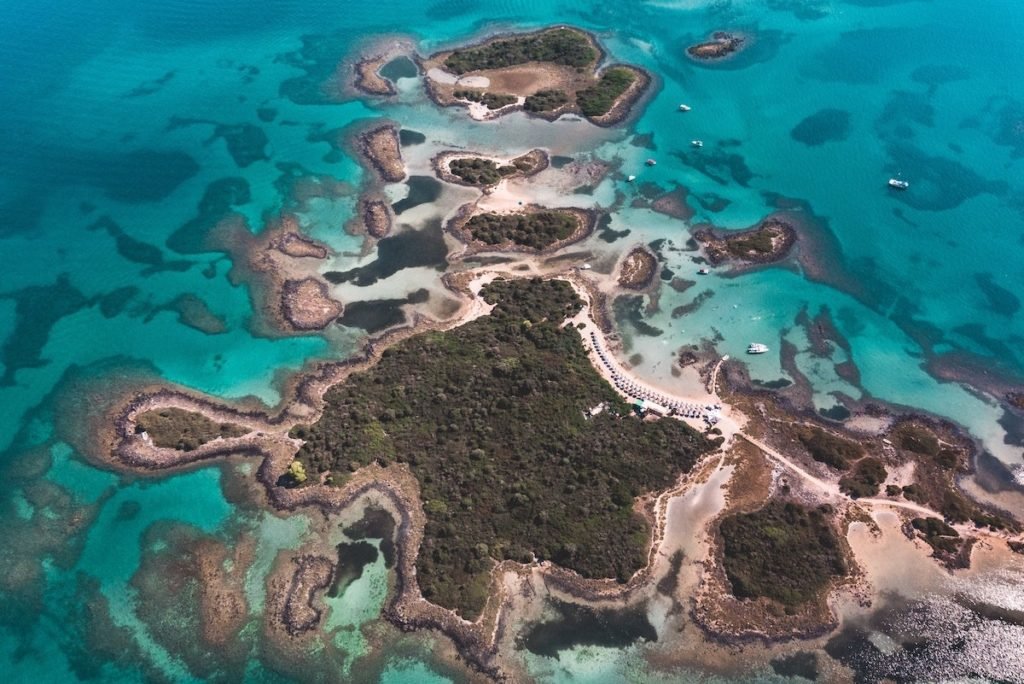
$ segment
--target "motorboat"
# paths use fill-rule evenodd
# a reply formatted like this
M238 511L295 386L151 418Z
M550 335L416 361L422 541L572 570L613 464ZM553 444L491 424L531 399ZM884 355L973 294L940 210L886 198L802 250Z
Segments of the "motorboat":
M635 181L636 177L635 175L629 175L627 178L627 182L631 182Z
M763 354L769 351L769 349L766 345L759 343L751 343L747 349L747 354Z
M888 186L895 189L901 190L905 190L910 187L908 182L897 178L890 178L888 181Z
M657 162L656 161L656 160L652 158L648 158L645 162L647 166L655 166Z
M701 275L708 275L710 272L710 270L706 268L702 268L698 270L698 274Z
M699 140L692 140L691 142L691 146L695 148L699 148L703 147L703 141Z
M691 107L688 105L684 104L680 104L678 109L682 112L687 112L691 111Z

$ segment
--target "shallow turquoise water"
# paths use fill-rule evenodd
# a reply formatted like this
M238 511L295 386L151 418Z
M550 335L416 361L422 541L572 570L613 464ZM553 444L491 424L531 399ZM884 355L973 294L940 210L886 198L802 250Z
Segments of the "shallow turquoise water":
M800 311L830 310L860 372L859 388L837 378L832 364L798 353L797 365L814 386L816 407L829 410L839 393L912 405L960 420L1008 464L1022 461L1020 446L1005 443L997 404L930 377L921 364L936 353L965 352L1001 373L1024 374L1024 320L1019 311L1024 275L1024 173L1024 9L1012 2L782 0L778 2L573 2L441 0L425 3L227 2L89 3L14 1L0 9L0 120L4 153L0 155L0 331L0 451L14 479L0 512L11 524L4 562L39 568L36 578L5 593L0 609L0 659L16 681L64 681L88 676L77 655L86 628L64 601L80 575L117 594L139 565L139 534L156 521L186 522L215 535L238 515L224 498L217 470L203 470L157 483L121 481L88 465L52 428L56 397L74 374L127 368L229 399L251 395L273 405L283 376L313 359L347 355L359 333L268 339L258 332L246 287L231 283L229 259L198 245L210 225L187 230L210 186L223 178L247 185L249 198L234 208L254 232L282 208L296 211L305 230L340 253L330 268L342 271L373 258L356 258L361 241L343 233L355 195L299 203L288 192L287 174L361 183L359 165L315 136L361 119L387 115L442 142L499 151L542 145L569 155L583 148L667 188L686 185L698 221L742 229L771 211L777 195L805 202L830 250L822 254L826 283L784 269L767 269L729 280L712 275L681 295L668 289L646 323L663 331L657 338L627 333L643 358L640 369L663 383L676 348L719 335L718 352L737 354L751 341L807 343L794 321ZM584 124L537 124L516 115L496 125L471 126L455 112L434 109L410 80L395 104L323 101L316 91L337 62L374 34L411 34L425 53L483 30L544 25L569 22L597 31L614 57L642 64L661 78L660 90L628 130L592 131ZM683 57L682 47L720 27L741 28L755 37L749 50L727 66L699 67ZM645 210L621 209L613 225L633 232L614 246L667 238L681 247L689 236L683 224ZM225 323L225 332L211 335L183 324L169 304L183 294L196 295ZM251 159L233 158L216 125L247 124L267 140ZM370 299L403 296L433 276L417 269L380 282L360 296ZM94 654L104 680L141 678L138 665ZM636 188L613 178L579 201L609 203ZM752 376L765 382L787 377L778 358L767 354L751 365ZM384 681L425 681L427 664L389 665ZM687 278L699 268L685 252L666 252L667 267ZM83 529L46 524L96 505L95 519ZM24 453L49 451L49 465L25 477ZM684 319L670 313L707 290L715 294ZM888 192L883 182L897 172L913 184L904 195ZM54 484L70 501L42 503L39 482ZM139 515L127 524L116 513L125 500L138 501ZM629 144L632 133L651 136L652 150ZM705 209L697 198L728 200L720 211ZM130 601L116 605L124 625L133 621ZM17 547L15 532L48 542ZM706 143L699 155L688 146L697 137ZM686 116L675 111L681 101L694 106ZM44 609L25 609L38 595ZM79 550L60 561L62 547Z

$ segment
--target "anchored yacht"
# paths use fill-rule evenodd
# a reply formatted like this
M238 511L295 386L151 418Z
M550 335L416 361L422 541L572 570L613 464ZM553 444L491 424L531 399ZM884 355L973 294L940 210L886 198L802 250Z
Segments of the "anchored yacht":
M691 111L691 107L688 105L684 104L680 104L679 107L679 111L683 112L687 112Z
M699 140L692 140L691 142L691 146L695 148L699 148L703 147L703 141Z
M909 182L896 178L890 178L888 181L888 186L892 188L900 190L906 190L909 186Z
M766 345L759 343L751 343L747 349L747 354L763 354L770 350Z

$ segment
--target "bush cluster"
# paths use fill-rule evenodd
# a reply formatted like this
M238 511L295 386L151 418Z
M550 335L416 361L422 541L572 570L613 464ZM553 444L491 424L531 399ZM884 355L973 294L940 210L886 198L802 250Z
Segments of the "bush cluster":
M463 74L470 71L503 68L533 61L545 62L574 67L584 67L594 62L598 56L587 35L572 29L560 28L536 34L520 36L495 41L485 45L456 50L445 59L445 68L456 74Z
M524 108L526 111L535 112L552 111L570 102L568 94L561 90L555 89L543 89L525 98Z
M494 246L509 241L515 244L536 249L542 249L571 236L578 226L578 218L570 212L555 210L506 214L486 213L473 216L464 226L474 239Z
M457 90L452 94L457 98L484 104L488 109L495 110L515 103L517 99L514 95L493 93L476 90Z
M499 166L492 160L474 157L455 159L448 163L451 173L466 182L471 184L483 186L495 184L503 178L517 172L517 167L512 165Z
M633 72L625 68L620 67L607 69L601 76L597 83L576 93L577 103L584 115L588 117L600 116L610 111L616 100L625 92L635 79Z
M774 500L758 511L730 516L721 521L720 530L723 541L723 564L734 595L740 598L768 597L792 608L813 598L825 587L832 577L845 574L846 568L838 540L827 519L828 509L809 509L795 503Z
M800 431L798 437L813 459L839 470L846 470L851 462L862 457L863 451L860 445L849 440L841 438L817 427L809 427Z
M888 476L887 470L879 460L873 457L865 457L856 463L852 471L839 480L841 490L853 498L870 497L878 494L880 486Z

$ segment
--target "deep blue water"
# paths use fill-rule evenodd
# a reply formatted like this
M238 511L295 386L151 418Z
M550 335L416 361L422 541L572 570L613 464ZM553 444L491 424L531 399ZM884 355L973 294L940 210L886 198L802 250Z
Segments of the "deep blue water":
M262 333L246 287L230 279L231 259L207 240L216 222L233 214L255 232L282 209L296 213L304 229L339 252L327 270L364 276L341 291L362 301L399 301L436 276L437 254L413 263L382 248L379 260L357 257L362 240L341 231L353 212L354 192L303 199L293 190L299 180L363 182L360 166L321 135L356 121L385 115L440 141L518 150L541 144L564 156L584 150L633 170L654 154L659 166L642 170L644 181L688 188L695 219L735 229L751 225L784 202L802 207L815 232L820 272L766 269L733 280L711 276L684 293L668 291L644 323L664 333L655 339L632 334L643 372L666 383L674 349L719 335L719 352L735 353L752 340L798 345L797 366L815 387L815 407L828 411L842 396L878 398L920 407L961 421L1011 466L1023 460L1020 447L1005 442L999 402L935 380L923 367L927 360L953 353L1005 379L1024 375L1024 173L1024 7L1012 2L841 0L584 2L438 0L433 2L92 2L13 0L0 9L0 418L0 464L8 478L0 509L4 532L0 572L0 662L12 681L140 680L159 670L172 679L194 676L139 619L129 582L147 548L145 532L157 521L185 524L215 538L266 534L265 528L226 501L218 470L208 469L158 482L125 481L87 465L75 427L62 413L85 377L91 389L159 378L225 398L256 397L273 405L283 377L311 360L349 354L361 331L358 325L336 336L273 337ZM412 85L392 104L361 101L331 90L334 68L376 34L411 35L425 53L487 29L542 26L558 21L594 29L615 58L642 64L659 77L659 91L629 127L611 133L511 121L498 127L474 126L455 112L438 112ZM613 216L612 229L632 231L612 248L665 238L685 243L686 226L662 216L625 207ZM747 52L722 65L694 65L683 48L719 27L743 30L754 39ZM796 317L827 308L849 347L826 362L812 355ZM75 607L101 594L135 650L104 650L90 642L90 618ZM224 325L215 335L187 324L177 309L182 296L198 297ZM400 206L410 230L434 225L417 214L438 197L421 182ZM404 659L386 666L385 681L424 681L429 666ZM605 205L633 188L611 179L585 198ZM768 356L750 371L767 383L787 376L778 359ZM698 268L684 252L666 252L667 267L684 278ZM834 366L849 357L858 365L859 385L839 377ZM884 181L898 172L912 184L906 193L890 193ZM715 292L684 319L670 314L707 291ZM140 512L128 523L116 514L126 499L138 502ZM271 682L252 653L251 680ZM694 107L683 119L676 108L681 101ZM646 148L630 144L633 134L646 137Z

